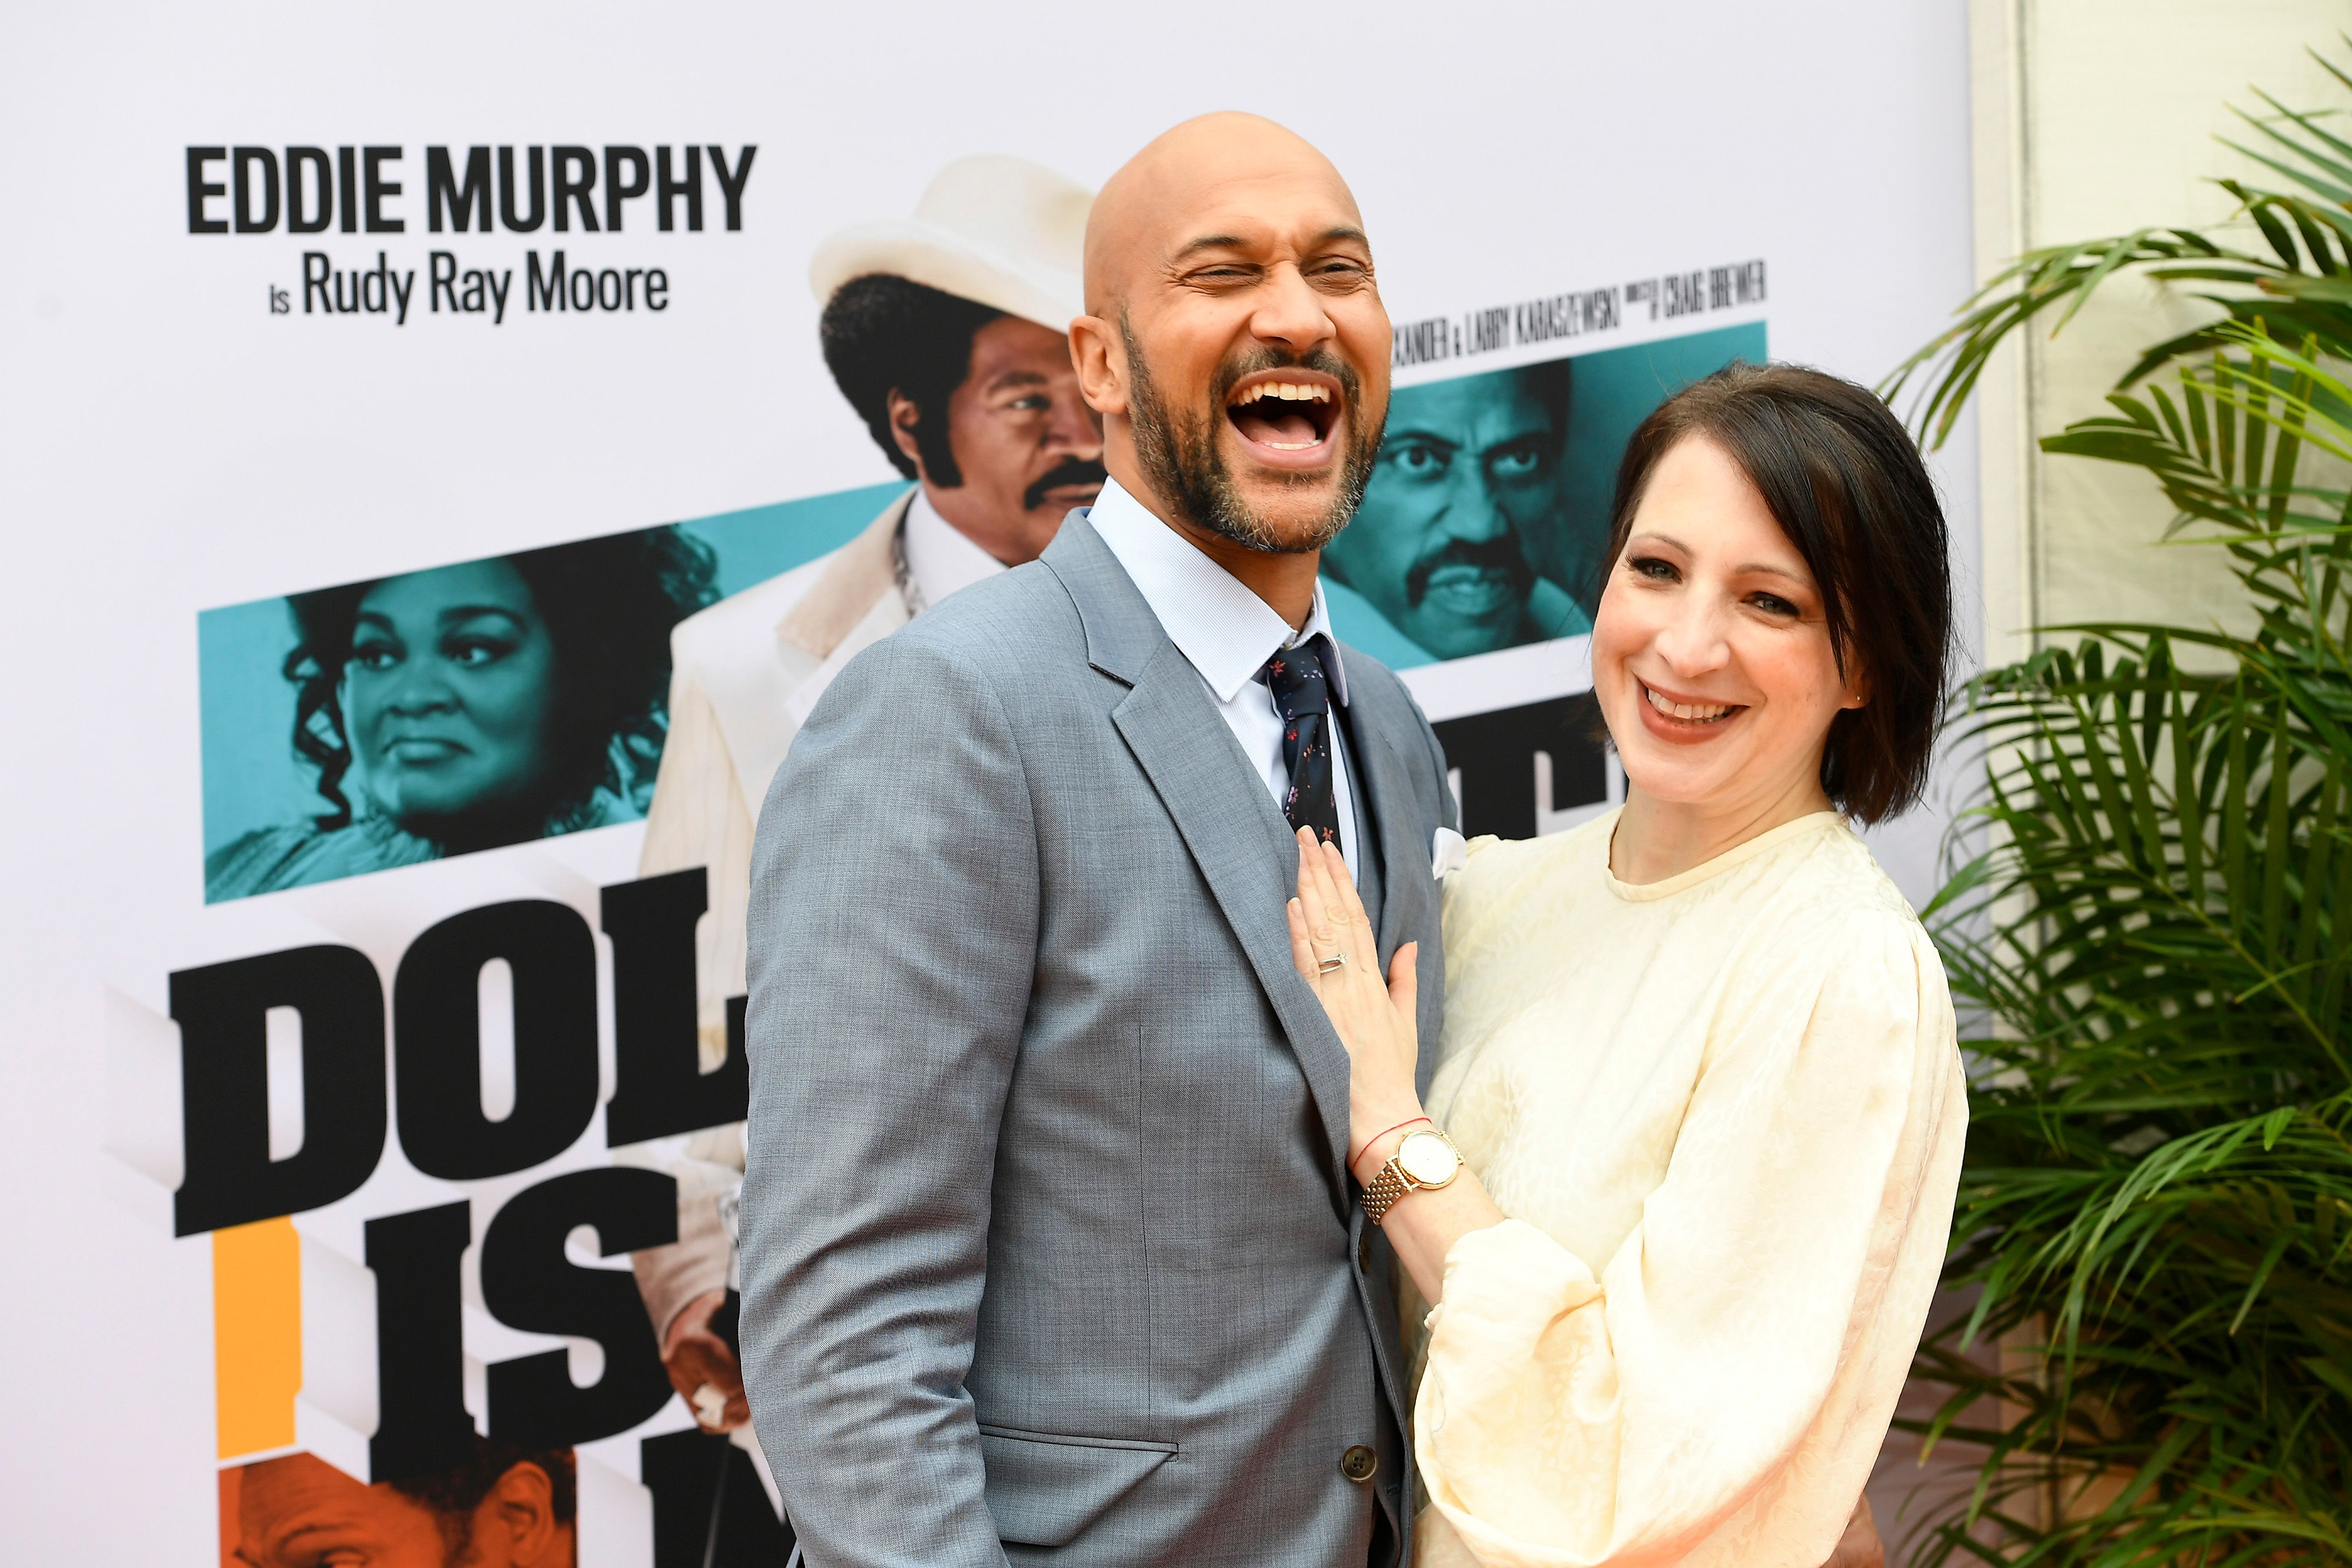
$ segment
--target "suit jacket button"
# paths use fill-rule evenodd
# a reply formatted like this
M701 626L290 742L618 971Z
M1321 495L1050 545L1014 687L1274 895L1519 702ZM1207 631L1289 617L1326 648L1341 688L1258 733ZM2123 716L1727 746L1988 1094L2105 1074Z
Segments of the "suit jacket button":
M1371 1479L1378 1468L1378 1456L1372 1448L1360 1445L1349 1447L1342 1456L1339 1464L1340 1472L1351 1482L1361 1484Z

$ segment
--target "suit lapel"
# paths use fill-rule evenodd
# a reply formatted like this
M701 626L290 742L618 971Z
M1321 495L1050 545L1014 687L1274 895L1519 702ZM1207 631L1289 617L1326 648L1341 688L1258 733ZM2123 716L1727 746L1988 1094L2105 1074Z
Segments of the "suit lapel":
M1111 719L1150 781L1242 946L1301 1067L1326 1133L1335 1202L1346 1193L1344 1160L1349 1145L1349 1061L1320 1006L1292 967L1285 905L1294 891L1295 844L1275 802L1243 757L1195 668L1169 639L1139 591L1080 511L1068 517L1041 561L1066 589L1085 627L1092 666L1132 688L1112 711Z
M1418 729L1379 684L1367 679L1351 694L1349 735L1360 761L1359 780L1381 852L1382 902L1378 922L1381 950L1385 960L1403 943L1436 928L1436 882L1427 869L1433 850L1423 835L1435 826L1415 804L1415 768L1395 738ZM1443 1019L1443 956L1432 944L1420 954L1418 1029L1422 1047L1417 1077L1423 1093L1427 1091Z
M1297 850L1263 783L1250 771L1193 666L1173 644L1164 641L1111 717L1163 802L1224 916L1232 926L1300 1062L1327 1134L1335 1184L1339 1183L1349 1138L1349 1061L1320 1006L1293 968L1286 913Z
M1409 937L1419 899L1431 879L1423 869L1430 860L1430 848L1419 841L1417 814L1412 810L1407 763L1399 753L1391 735L1392 726L1373 722L1370 714L1358 715L1352 733L1360 738L1358 750L1365 761L1362 769L1370 815L1378 836L1383 868L1383 901L1378 925L1381 953L1390 954Z

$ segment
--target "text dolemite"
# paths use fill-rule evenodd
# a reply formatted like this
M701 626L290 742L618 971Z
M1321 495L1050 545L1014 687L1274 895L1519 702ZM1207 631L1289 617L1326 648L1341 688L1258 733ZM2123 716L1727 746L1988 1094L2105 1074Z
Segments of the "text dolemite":
M377 1167L393 1133L411 1166L446 1182L476 1182L522 1173L571 1149L600 1108L598 959L589 925L569 904L522 900L465 911L427 928L402 954L387 999L375 964L354 948L322 944L175 972L170 978L170 1009L181 1033L184 1176L174 1199L176 1233L186 1236L316 1208L351 1196ZM604 1349L604 1372L591 1386L574 1385L562 1349L501 1361L488 1367L488 1437L530 1447L563 1447L628 1430L672 1397L646 1313L629 1274L572 1263L565 1239L588 1225L607 1257L677 1239L676 1183L656 1172L608 1165L551 1176L504 1198L482 1234L478 1262L483 1305L508 1328L593 1339ZM749 1103L740 997L729 1008L729 1055L716 1071L701 1071L697 1025L695 929L706 905L707 875L700 868L603 888L599 924L610 941L614 1090L602 1106L610 1146L740 1121ZM421 1473L461 1461L475 1439L464 1400L461 1262L472 1244L471 1197L364 1220L364 1265L375 1278L379 1421L369 1448L377 1476ZM511 973L513 1107L496 1121L482 1107L480 974L496 958ZM272 1157L268 1013L290 1009L299 1019L301 1142L294 1154Z

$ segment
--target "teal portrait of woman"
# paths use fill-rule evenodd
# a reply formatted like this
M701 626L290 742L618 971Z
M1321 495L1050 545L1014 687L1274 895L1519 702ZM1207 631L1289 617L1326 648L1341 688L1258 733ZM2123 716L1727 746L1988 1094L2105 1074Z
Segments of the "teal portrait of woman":
M290 745L325 809L306 821L252 829L207 855L206 900L213 903L640 819L663 748L671 628L717 597L709 547L675 528L660 528L291 595L287 601L296 641L281 669L296 690Z

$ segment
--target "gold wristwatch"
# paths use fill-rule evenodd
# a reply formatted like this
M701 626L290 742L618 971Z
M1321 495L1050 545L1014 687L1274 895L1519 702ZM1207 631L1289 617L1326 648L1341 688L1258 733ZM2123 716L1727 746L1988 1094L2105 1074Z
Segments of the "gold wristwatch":
M1459 1173L1463 1160L1450 1138L1434 1126L1417 1130L1406 1135L1392 1155L1365 1186L1362 1203L1367 1219L1377 1225L1405 1195L1416 1190L1441 1188L1451 1183Z

